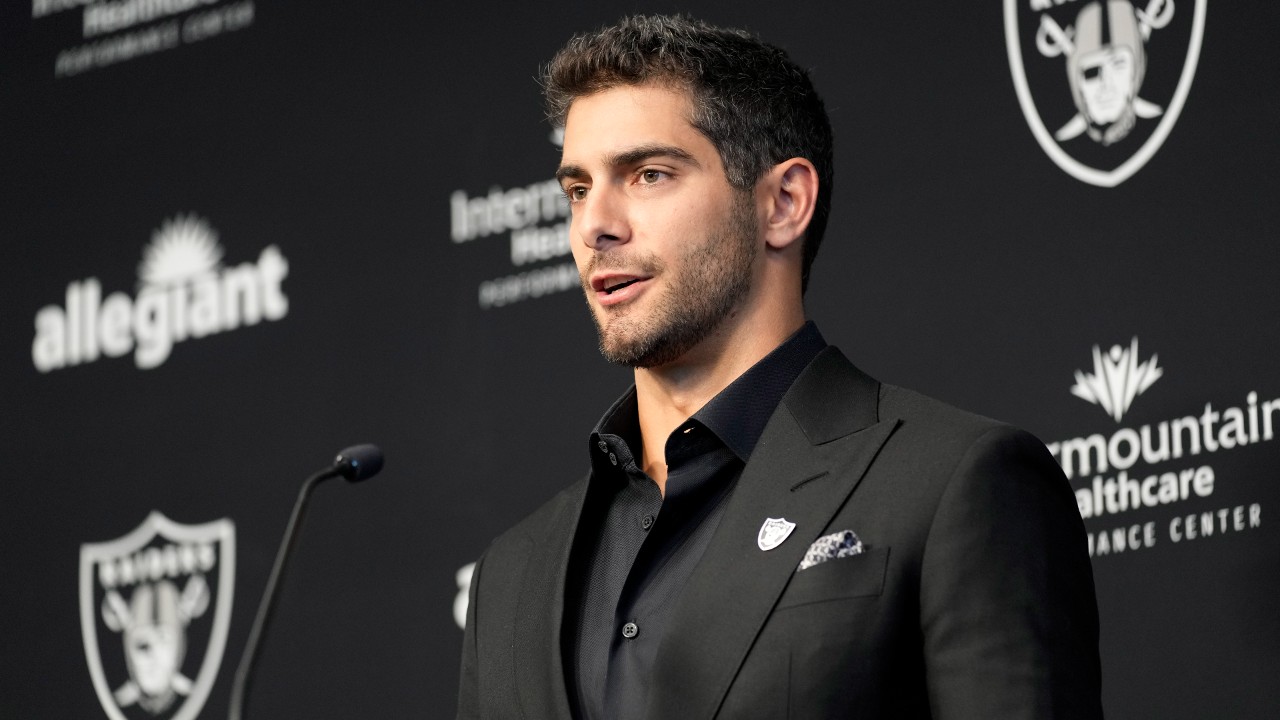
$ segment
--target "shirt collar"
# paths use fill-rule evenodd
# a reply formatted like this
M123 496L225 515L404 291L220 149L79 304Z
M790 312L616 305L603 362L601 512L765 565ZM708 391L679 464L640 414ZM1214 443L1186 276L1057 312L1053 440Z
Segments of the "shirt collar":
M696 420L713 432L744 462L749 459L767 423L783 396L803 370L828 344L811 320L805 323L796 333L742 374L693 415L692 419Z
M773 412L798 375L828 345L812 321L805 323L798 331L732 382L672 433L682 432L694 423L701 424L713 433L744 462L748 460ZM597 468L616 467L622 470L635 461L629 449L641 446L635 386L631 386L606 412L590 435L590 447L593 460Z

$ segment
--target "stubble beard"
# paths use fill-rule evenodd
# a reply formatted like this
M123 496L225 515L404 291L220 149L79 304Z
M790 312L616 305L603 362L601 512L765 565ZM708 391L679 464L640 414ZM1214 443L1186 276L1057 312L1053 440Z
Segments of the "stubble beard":
M588 278L598 269L627 268L665 279L666 287L647 313L629 306L620 310L606 310L590 306L598 334L600 352L609 362L635 368L652 368L670 364L684 355L717 330L737 308L751 288L751 271L758 252L756 223L750 194L737 192L727 214L700 242L688 246L680 255L677 268L666 274L666 264L652 254L634 255L595 254L581 273L584 291L589 298L593 293Z

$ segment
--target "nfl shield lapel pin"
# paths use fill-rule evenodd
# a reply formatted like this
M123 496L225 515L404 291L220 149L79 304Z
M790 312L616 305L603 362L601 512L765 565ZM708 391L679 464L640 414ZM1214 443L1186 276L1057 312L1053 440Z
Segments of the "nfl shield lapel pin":
M797 525L782 518L767 518L762 525L757 538L758 547L763 551L768 551L777 547L786 540Z

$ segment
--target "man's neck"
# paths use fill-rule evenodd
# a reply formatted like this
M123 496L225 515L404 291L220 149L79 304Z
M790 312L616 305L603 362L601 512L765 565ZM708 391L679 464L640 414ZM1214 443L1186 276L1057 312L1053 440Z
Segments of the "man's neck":
M656 368L638 368L635 372L638 415L643 447L643 469L658 485L664 496L667 473L665 454L666 439L673 431L743 373L779 346L803 325L804 313L800 312L745 326L723 327L673 363Z

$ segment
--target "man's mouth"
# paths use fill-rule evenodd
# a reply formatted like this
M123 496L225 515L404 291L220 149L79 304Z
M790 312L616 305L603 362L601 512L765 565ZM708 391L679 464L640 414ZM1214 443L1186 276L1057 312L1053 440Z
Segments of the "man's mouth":
M641 285L651 278L645 275L615 274L602 274L592 278L591 286L600 302L606 305L611 305L631 299L642 288L636 287L632 290L627 290L634 286Z
M640 281L639 277L630 279L625 279L614 281L606 281L602 289L607 294L611 294L618 290L619 290Z
M600 273L591 278L591 286L593 290L599 293L611 294L636 283L649 279L647 276L618 273Z

